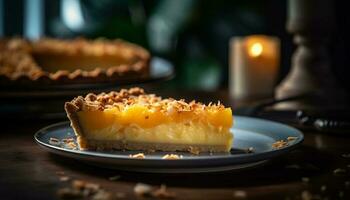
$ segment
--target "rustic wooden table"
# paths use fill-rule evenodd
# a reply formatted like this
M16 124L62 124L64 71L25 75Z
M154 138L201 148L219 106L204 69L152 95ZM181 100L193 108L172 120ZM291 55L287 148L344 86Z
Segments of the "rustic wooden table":
M47 125L57 122L58 120L42 121L9 122L3 121L0 136L0 199L60 199L57 193L61 188L69 187L74 180L81 180L97 184L101 187L120 198L129 199L136 199L141 198L134 194L134 186L138 183L145 183L158 187L162 184L166 184L168 191L175 193L177 199L306 199L350 199L350 137L343 135L321 134L314 131L304 131L305 139L303 145L286 156L273 160L261 167L239 171L203 174L154 174L127 172L94 167L74 160L54 155L43 150L33 141L33 134L39 129ZM180 94L176 97L189 97L193 96L206 102L210 100L221 100L228 105L229 101L225 92L221 93L202 93ZM110 180L110 177L118 176L118 180Z

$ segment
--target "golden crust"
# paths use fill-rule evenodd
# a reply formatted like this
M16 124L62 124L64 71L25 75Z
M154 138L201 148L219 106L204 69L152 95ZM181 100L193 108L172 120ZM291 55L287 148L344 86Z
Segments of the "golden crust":
M126 142L120 141L98 140L87 139L87 142L85 146L79 146L83 150L113 150L115 149L136 150L148 152L152 151L159 150L170 152L177 152L175 151L184 152L189 152L197 156L201 152L226 152L228 148L224 145L192 145L190 146L186 144L156 143L146 143L132 142L130 141ZM193 152L192 149L196 149L196 152ZM175 158L172 155L171 158ZM164 159L169 159L168 157Z
M66 103L65 105L65 109L68 117L71 123L71 127L72 127L77 137L77 142L82 150L83 149L85 148L87 142L84 137L84 134L78 120L77 111L79 111L79 107L78 106L72 103Z
M91 41L80 38L72 40L42 39L34 42L30 42L26 40L17 38L0 40L0 79L3 83L18 82L25 80L32 82L51 84L58 83L81 83L95 81L118 80L141 77L148 75L150 55L146 50L136 45L120 40L104 40L100 39ZM129 63L103 68L97 67L93 70L77 69L73 71L62 70L58 70L51 72L45 71L35 60L34 55L50 55L59 59L60 55L76 57L87 56L91 56L102 61L105 56L118 57L128 61Z

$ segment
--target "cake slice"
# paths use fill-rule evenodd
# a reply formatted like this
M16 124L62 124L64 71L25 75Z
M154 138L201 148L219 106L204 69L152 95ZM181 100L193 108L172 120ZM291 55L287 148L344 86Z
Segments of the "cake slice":
M183 100L175 100L171 98L167 98L163 99L153 94L146 94L141 88L132 88L128 90L123 89L118 92L102 93L97 95L93 94L88 94L85 98L80 96L65 104L65 108L68 117L75 132L80 149L85 150L104 150L119 149L153 151L188 151L193 153L206 152L229 152L231 148L233 136L230 132L233 122L232 112L230 108L226 108L219 103L206 105L194 101L187 103Z

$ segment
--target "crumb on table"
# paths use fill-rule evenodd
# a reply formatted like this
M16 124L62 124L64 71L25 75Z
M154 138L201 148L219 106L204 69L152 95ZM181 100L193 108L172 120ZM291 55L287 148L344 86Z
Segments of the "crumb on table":
M151 194L152 189L153 191L153 187L150 185L142 183L137 183L134 187L134 193L138 196L150 196Z
M152 192L152 196L158 198L164 199L169 198L167 199L171 198L175 198L176 194L175 196L175 193L168 191L166 185L164 184L162 184L159 189L156 190Z
M134 188L134 192L137 196L144 197L153 197L162 199L166 199L175 198L175 193L171 192L170 193L167 189L167 186L164 184L162 184L159 188L155 189L156 188L148 184L142 183L137 183Z
M102 188L97 184L81 180L73 180L70 186L69 187L61 188L57 191L58 196L62 199L94 199L105 200L109 200L117 198L124 198L126 194L122 193L113 193Z

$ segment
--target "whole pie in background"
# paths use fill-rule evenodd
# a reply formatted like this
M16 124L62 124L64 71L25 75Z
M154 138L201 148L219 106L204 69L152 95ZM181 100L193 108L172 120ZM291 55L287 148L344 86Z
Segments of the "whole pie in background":
M47 38L34 41L30 41L19 38L12 38L0 40L0 83L4 85L45 84L65 84L88 83L103 82L143 78L148 76L150 56L149 52L140 46L121 40L106 40L104 39L90 40L80 38L71 40L51 39Z

